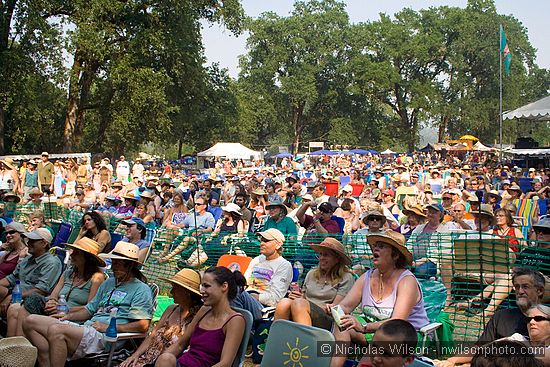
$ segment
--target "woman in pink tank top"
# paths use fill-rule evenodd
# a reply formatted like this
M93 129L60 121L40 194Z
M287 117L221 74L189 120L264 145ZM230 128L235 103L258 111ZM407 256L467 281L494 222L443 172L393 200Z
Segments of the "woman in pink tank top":
M235 358L245 331L245 322L242 315L232 310L229 302L237 296L237 286L234 273L224 267L212 267L206 270L202 278L201 291L204 306L198 312L184 333L175 344L166 350L157 360L155 366L162 367L173 367L177 366L194 367L231 366Z

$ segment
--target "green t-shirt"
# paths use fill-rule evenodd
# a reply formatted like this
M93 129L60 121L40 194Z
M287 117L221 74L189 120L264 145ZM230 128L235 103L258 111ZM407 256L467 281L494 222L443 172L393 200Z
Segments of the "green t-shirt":
M286 236L289 235L296 238L297 232L297 227L294 221L289 217L285 217L281 221L277 222L270 217L267 220L262 229L262 231L272 228L278 229L280 231L284 234L287 240Z
M117 307L117 324L126 324L138 320L151 319L153 306L151 290L148 285L136 279L124 283L115 287L115 277L108 279L101 284L96 295L86 307L92 318L84 324L90 324L97 321L107 324L109 321L110 312L113 307Z

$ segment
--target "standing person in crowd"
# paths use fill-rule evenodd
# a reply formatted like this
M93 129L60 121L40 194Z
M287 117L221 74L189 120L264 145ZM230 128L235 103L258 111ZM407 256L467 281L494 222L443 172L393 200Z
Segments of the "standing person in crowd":
M111 243L111 237L109 232L107 229L105 221L102 216L98 213L94 211L89 211L91 212L86 212L83 216L80 224L81 228L76 240L86 237L92 239L100 244L100 252L103 252L105 248L108 250Z
M245 321L241 314L231 309L230 302L237 296L237 286L234 274L228 269L224 267L212 267L206 270L202 280L201 289L204 305L197 313L193 320L186 329L184 335L178 339L177 343L168 348L157 360L155 367L195 367L228 366L232 365L243 336L245 329Z
M332 324L332 318L326 311L326 304L338 304L346 295L350 291L354 281L353 276L348 267L351 265L351 260L347 254L343 245L336 239L327 236L320 244L311 244L310 247L319 255L319 262L318 266L309 271L301 288L290 289L288 296L277 303L274 319L287 319L303 324L331 330Z
M121 155L118 162L117 161L116 170L117 180L123 183L123 184L127 184L129 180L130 170L130 164L129 162L125 160L125 156Z
M132 170L132 176L135 177L142 178L143 180L144 172L145 170L143 165L142 164L140 159L136 159L133 165Z
M91 179L92 168L88 162L88 158L85 157L81 158L81 159L77 169L77 176L76 180L77 184L84 185L86 185Z
M174 300L174 304L170 305L163 313L160 319L156 324L151 332L131 356L122 363L119 367L143 367L152 366L160 355L170 347L176 343L180 337L182 337L202 305L200 287L201 281L199 272L189 269L182 269L169 279L163 279L171 283L172 287L170 293Z
M50 193L53 191L54 173L54 168L53 164L49 160L49 155L46 151L41 154L41 160L38 165L37 168L38 173L39 187L43 193Z
M61 160L57 160L54 164L54 172L53 185L53 194L59 198L63 196L64 192L64 188L63 186L65 179L66 174L65 165Z
M26 168L23 172L21 178L22 190L19 191L23 194L23 200L29 200L30 196L29 197L29 192L34 188L38 188L38 172L36 169L36 162L32 159L27 162Z

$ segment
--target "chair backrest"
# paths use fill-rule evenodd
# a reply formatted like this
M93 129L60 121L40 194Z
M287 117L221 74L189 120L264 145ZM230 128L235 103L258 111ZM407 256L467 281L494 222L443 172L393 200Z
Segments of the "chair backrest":
M121 234L110 232L111 240L111 244L106 246L105 247L102 252L107 253L111 251L115 247L116 243L122 240L124 236Z
M59 229L54 238L52 246L55 247L64 247L64 244L67 243L70 237L72 230L72 224L63 222L59 225Z
M330 366L331 358L327 356L319 356L317 346L318 341L334 342L334 337L331 332L315 327L303 325L287 320L275 320L270 329L261 365L262 367L281 366L321 367Z
M233 271L237 270L244 274L246 271L252 259L251 257L232 255L225 254L220 257L217 263L217 266L223 266Z
M152 293L153 309L152 311L153 315L157 306L157 298L160 292L160 290L159 286L155 283L148 283L149 288L150 287Z
M247 310L235 307L232 307L233 310L243 315L245 322L245 328L242 341L241 342L234 361L231 367L239 367L243 366L246 354L248 343L250 336L250 332L252 328L253 321L253 317L251 313Z
M337 222L338 225L340 230L340 233L343 233L345 224L345 219L334 215L330 217L332 218L331 219Z
M152 245L154 239L156 234L156 230L152 228L147 228L146 231L145 241L149 243L149 245Z

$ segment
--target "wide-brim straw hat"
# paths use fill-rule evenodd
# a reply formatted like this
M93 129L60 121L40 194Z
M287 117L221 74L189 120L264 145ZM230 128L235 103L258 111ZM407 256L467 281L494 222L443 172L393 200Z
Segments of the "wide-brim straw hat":
M409 249L405 245L406 241L405 237L401 234L391 230L389 230L380 234L373 234L367 235L367 242L372 246L379 242L382 242L391 246L395 248L403 254L405 258L408 265L412 265L413 260L413 256Z
M403 214L407 216L411 214L411 213L426 218L427 216L424 211L422 207L419 205L415 205L411 206L406 206L403 210Z
M122 198L130 200L137 200L134 194L134 192L130 191L126 193Z
M100 252L100 244L92 239L84 237L71 244L66 244L67 247L71 248L75 248L91 255L99 262L99 267L105 267L106 265L104 260L98 256Z
M346 265L351 265L351 259L346 252L344 247L342 243L336 239L331 237L327 237L319 244L310 244L310 246L316 253L321 249L328 249L334 252L343 260Z
M35 187L31 189L28 194L29 196L38 195L43 196L43 193L39 188Z
M497 201L501 201L502 199L501 195L497 192L499 191L494 190L490 190L488 193L488 195L493 196L497 198Z
M254 194L260 196L268 195L268 193L264 190L262 188L258 188L253 191L252 190L252 194Z
M170 278L159 278L171 283L176 284L198 295L201 295L200 291L200 287L201 279L200 274L194 270L186 268L180 271Z
M19 336L0 339L0 366L19 367L34 367L37 359L37 348L32 345L25 337Z
M103 259L114 259L132 261L137 263L142 264L139 260L139 247L135 244L123 241L119 241L111 252L105 254L103 253L98 255Z
M140 194L141 199L142 198L146 198L151 199L153 198L153 194L152 193L148 191L145 191Z
M5 164L6 166L12 170L14 170L16 169L14 165L13 164L13 160L11 158L7 158L5 159L0 161L1 162Z
M506 190L511 191L517 191L521 193L522 193L522 191L520 187L517 183L513 182L509 188Z
M16 193L9 191L11 192L7 192L4 196L5 200L6 199L10 197L15 198L17 203L18 203L22 200L21 199Z
M481 210L476 210L471 212L472 215L476 216L480 215L489 217L492 221L495 219L493 209L491 205L489 204L481 204L480 209Z

